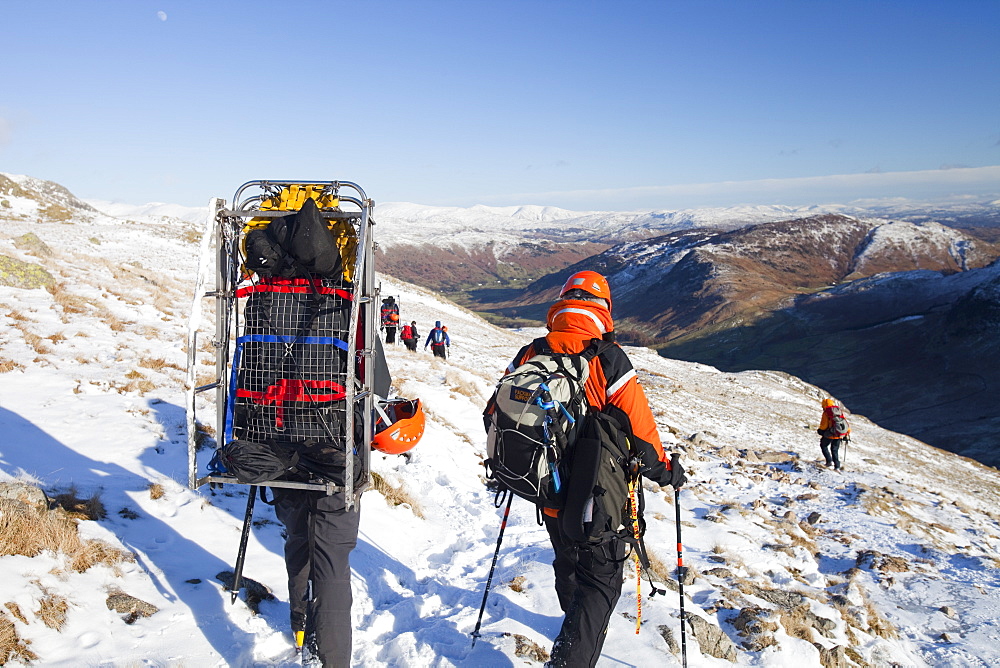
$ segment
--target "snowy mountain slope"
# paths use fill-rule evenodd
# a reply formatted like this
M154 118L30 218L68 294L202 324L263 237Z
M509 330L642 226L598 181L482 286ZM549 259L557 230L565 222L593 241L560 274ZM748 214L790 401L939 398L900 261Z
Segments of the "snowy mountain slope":
M56 183L24 175L0 173L0 214L6 217L44 216L48 218L66 220L73 214L78 219L87 218L98 212L93 207L78 199L64 187Z
M196 244L181 225L99 218L74 224L7 221L0 253L44 265L59 281L53 292L0 287L0 472L36 481L52 493L74 484L83 495L99 492L109 513L104 520L81 522L83 531L134 552L137 561L75 574L58 555L0 557L0 603L16 602L25 619L10 619L45 666L116 665L292 665L280 531L269 509L258 506L245 574L274 590L256 616L241 602L231 605L215 574L232 568L246 499L244 488L186 490L183 402L184 332L194 277ZM1000 490L995 471L887 431L856 415L845 474L816 467L820 390L785 374L757 371L729 374L630 348L669 449L683 451L692 482L681 493L685 561L697 575L685 588L687 611L744 648L735 651L737 665L795 667L827 665L986 666L999 662L1000 606ZM404 321L416 319L424 336L435 319L448 324L453 343L448 363L392 346L387 353L399 395L422 397L430 419L425 437L409 458L375 455L374 468L390 485L403 487L415 508L392 504L378 491L365 494L360 543L353 557L356 666L511 666L534 662L516 654L529 641L547 649L560 624L545 536L526 503L515 502L499 560L480 641L472 651L470 641L499 527L499 513L481 484L484 443L480 412L497 376L520 345L539 331L503 331L423 289L383 277L383 292L400 296ZM635 579L627 580L600 666L679 666L666 638L679 635L677 592L644 600L642 632L635 636ZM673 493L647 484L648 547L664 565L674 560ZM160 611L129 624L104 604L108 592L119 589L154 604ZM62 631L45 626L38 612L46 590L69 602ZM702 654L693 627L686 632L691 666L727 666L731 662ZM40 258L10 241L30 230L54 251ZM167 494L154 500L149 484L163 484Z
M187 207L179 205L164 203L149 203L139 206L101 200L87 200L86 203L101 212L117 218L149 221L169 219L176 219L201 226L207 214L207 207Z

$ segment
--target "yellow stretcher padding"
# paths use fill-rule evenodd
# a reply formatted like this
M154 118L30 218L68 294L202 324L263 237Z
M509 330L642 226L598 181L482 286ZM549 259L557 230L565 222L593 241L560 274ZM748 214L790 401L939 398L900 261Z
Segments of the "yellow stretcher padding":
M339 198L329 193L324 193L322 185L308 184L292 184L283 188L277 196L266 199L260 204L260 210L299 211L307 198L315 200L320 210L339 210ZM350 221L340 220L338 221L329 221L329 228L335 235L344 268L344 279L352 282L357 250L357 233ZM255 229L266 227L272 219L257 217L249 220L244 226L240 243L242 254L246 254L246 234ZM253 273L243 267L243 274Z

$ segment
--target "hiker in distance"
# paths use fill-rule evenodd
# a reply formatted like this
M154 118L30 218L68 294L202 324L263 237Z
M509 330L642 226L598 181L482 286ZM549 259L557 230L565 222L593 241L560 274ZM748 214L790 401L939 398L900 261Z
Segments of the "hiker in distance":
M841 470L840 449L841 443L849 443L851 430L842 408L831 398L824 398L822 402L822 416L817 432L821 437L820 446L827 467L832 467L836 470Z
M406 347L411 352L416 352L419 336L416 321L411 321L411 323L402 327L400 334L400 338Z
M579 354L588 349L594 339L609 342L600 353L589 360L589 375L584 384L586 400L592 410L622 416L623 427L641 457L643 475L660 484L678 488L686 482L683 468L675 458L673 464L662 446L651 409L628 356L614 340L614 326L611 314L612 301L608 281L596 271L581 271L570 276L562 288L559 299L547 312L547 336L522 348L508 368L508 373L537 355L536 345L549 347L553 353ZM627 544L617 526L594 527L590 535L600 534L600 538L579 542L569 532L569 507L561 511L542 505L541 512L554 552L555 587L561 608L565 616L546 668L578 668L596 665L605 641L610 619L621 592ZM574 484L563 479L562 484L572 489Z
M391 344L395 343L397 329L399 325L399 306L394 297L390 296L383 300L380 315L381 328L386 332L386 343Z
M435 357L439 357L443 359L447 359L447 349L450 349L450 338L445 327L442 327L441 321L436 321L435 326L430 332L425 342L424 349L426 350L429 344Z

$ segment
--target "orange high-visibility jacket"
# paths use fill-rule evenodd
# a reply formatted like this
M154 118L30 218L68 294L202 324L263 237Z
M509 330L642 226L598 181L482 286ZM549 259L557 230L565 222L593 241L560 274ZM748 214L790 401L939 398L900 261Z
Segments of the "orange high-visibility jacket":
M585 388L588 404L599 410L610 404L617 406L629 416L634 437L643 462L649 469L645 474L653 480L661 479L663 471L670 471L669 459L663 448L648 400L627 355L618 345L614 345L601 355L590 361L589 375ZM599 339L606 333L613 331L613 321L607 308L595 302L568 299L557 302L549 309L547 320L548 333L545 339L555 353L581 353L595 337ZM512 371L537 353L529 343L515 357L507 371Z

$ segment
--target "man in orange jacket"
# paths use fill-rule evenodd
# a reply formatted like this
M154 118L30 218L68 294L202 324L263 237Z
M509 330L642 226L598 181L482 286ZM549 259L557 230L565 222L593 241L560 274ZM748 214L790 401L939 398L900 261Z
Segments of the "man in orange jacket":
M611 616L621 592L626 543L614 536L599 544L581 544L571 540L561 526L557 510L545 508L542 515L555 553L553 564L558 598L565 617L546 666L553 668L594 666L600 656ZM627 354L618 345L613 345L592 360L585 388L588 404L598 411L610 404L622 409L631 421L632 441L638 448L645 468L643 474L660 484L678 488L687 481L680 463L673 467L662 446L650 406ZM611 293L606 279L596 271L582 271L569 276L560 293L560 299L548 311L546 341L555 353L581 353L594 338L613 340L614 325L611 315ZM530 343L518 353L507 370L512 371L536 354Z
M850 441L850 428L845 419L846 434L838 434L834 428L834 410L843 420L843 411L832 398L826 398L821 401L823 410L821 420L817 433L821 436L820 447L825 459L825 465L839 471L842 467L839 452L841 443Z

